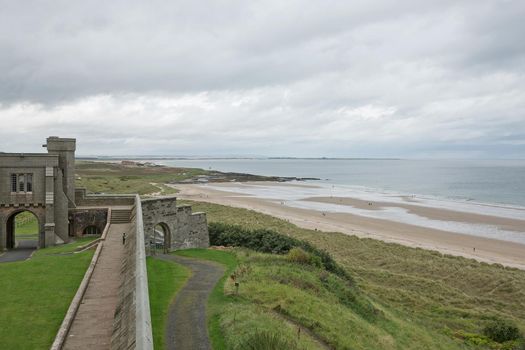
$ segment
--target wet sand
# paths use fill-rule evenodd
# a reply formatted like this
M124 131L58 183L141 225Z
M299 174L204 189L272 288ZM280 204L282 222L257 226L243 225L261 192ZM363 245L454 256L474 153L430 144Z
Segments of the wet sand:
M525 244L516 243L450 232L386 220L365 217L348 213L328 213L315 210L298 208L287 206L276 200L258 198L233 192L232 187L238 187L240 183L220 183L212 186L222 188L220 190L201 185L172 185L180 190L178 198L221 204L254 210L284 219L300 227L332 232L337 232L402 244L407 246L433 250L448 254L470 258L491 263L499 263L507 266L525 269ZM367 210L377 210L382 207L391 206L401 207L418 215L433 219L495 225L512 231L521 232L525 231L525 221L478 214L459 212L451 210L425 207L409 204L378 202L369 202L351 198L335 197L313 197L305 200L326 203L348 205ZM288 186L291 184L269 183L265 182L265 186ZM253 185L249 183L244 185Z
M343 197L311 197L303 199L306 201L344 205L348 205L357 208L367 210L380 210L389 207L397 207L406 209L408 212L431 219L437 220L463 222L477 224L493 225L509 231L521 232L525 232L525 220L521 220L485 215L462 212L438 208L433 208L409 204L405 204L384 202L366 201L358 199Z

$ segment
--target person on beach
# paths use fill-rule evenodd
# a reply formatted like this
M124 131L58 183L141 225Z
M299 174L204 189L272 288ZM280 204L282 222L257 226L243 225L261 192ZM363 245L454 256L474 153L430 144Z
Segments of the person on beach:
M126 234L125 231L122 235L122 244L125 245L126 238Z

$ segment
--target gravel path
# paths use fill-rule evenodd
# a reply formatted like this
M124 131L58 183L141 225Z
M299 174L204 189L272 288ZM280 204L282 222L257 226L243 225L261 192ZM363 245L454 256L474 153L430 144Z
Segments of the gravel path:
M166 349L171 350L208 350L212 348L208 337L206 307L208 297L219 279L223 276L225 269L222 265L209 261L170 255L162 255L158 258L176 262L190 269L192 274L188 281L177 294L175 300L170 306L166 328Z

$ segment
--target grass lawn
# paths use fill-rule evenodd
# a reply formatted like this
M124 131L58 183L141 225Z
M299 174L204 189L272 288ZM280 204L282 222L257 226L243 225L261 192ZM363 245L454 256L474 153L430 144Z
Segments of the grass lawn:
M154 341L154 348L159 350L165 348L164 338L168 309L176 294L184 284L190 275L190 271L185 267L174 262L166 261L148 257L147 260L148 284L149 293L153 335Z
M0 349L45 349L50 347L63 319L71 301L75 294L95 251L91 250L82 253L66 255L48 255L54 253L72 251L75 247L87 242L83 241L56 247L40 249L35 253L31 259L23 262L0 263Z
M484 345L474 345L464 333L480 334L483 327L493 319L500 318L511 320L518 324L523 333L525 329L525 271L477 262L473 260L445 255L435 252L341 234L315 231L300 228L283 220L253 211L199 202L185 202L192 205L195 211L205 211L209 222L222 222L241 225L247 228L269 228L300 239L304 239L329 252L356 280L360 289L375 306L383 311L389 321L382 325L376 325L376 331L385 331L391 335L392 346L381 345L385 348L399 348L399 344L418 344L413 335L423 338L440 339L439 343L428 348L440 348L442 343L452 348L459 346L463 348L486 349ZM266 299L257 299L257 303L264 303Z
M33 257L39 257L53 255L59 255L71 253L77 250L76 249L86 245L91 242L99 238L99 236L93 236L91 237L85 237L77 238L71 243L54 246L43 249L39 249L34 252Z

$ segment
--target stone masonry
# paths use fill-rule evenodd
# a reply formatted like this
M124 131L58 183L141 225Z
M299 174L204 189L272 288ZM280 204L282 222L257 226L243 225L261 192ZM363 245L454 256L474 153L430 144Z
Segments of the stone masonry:
M85 189L75 189L75 160L76 140L71 138L49 137L45 145L48 153L0 153L0 251L14 248L14 216L23 211L30 211L37 217L39 230L39 247L44 247L67 241L72 237L77 237L89 233L102 232L108 220L108 207L133 205L133 195L88 195ZM205 213L192 213L191 206L177 206L176 197L142 199L143 205L144 229L147 248L154 240L154 229L157 224L166 232L164 245L165 251L179 249L209 246L209 240Z
M192 213L191 206L177 206L176 197L163 197L161 198L142 199L142 206L144 226L144 230L146 237L146 244L151 244L154 240L154 232L155 226L160 225L166 233L164 245L166 251L170 251L178 249L197 248L205 248L209 246L209 240L206 217L205 213Z
M14 216L23 211L32 212L37 217L39 230L38 246L43 247L53 245L57 242L65 242L69 241L68 226L68 208L74 208L74 164L75 140L55 137L48 137L46 146L49 153L33 153L29 154L19 153L0 153L0 251L14 247Z

